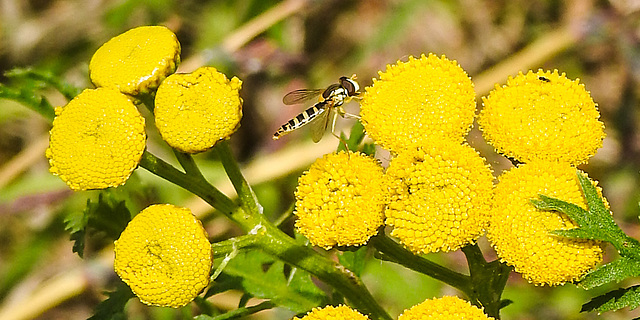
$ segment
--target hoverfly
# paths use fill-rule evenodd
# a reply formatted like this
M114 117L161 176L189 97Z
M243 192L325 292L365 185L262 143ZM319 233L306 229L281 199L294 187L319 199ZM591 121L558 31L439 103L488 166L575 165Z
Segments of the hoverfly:
M284 124L274 133L273 138L275 140L307 124L311 124L312 138L313 142L319 142L322 138L329 122L330 115L334 110L331 129L333 134L335 127L335 123L338 115L345 117L358 117L358 116L347 113L341 105L360 95L359 86L355 79L355 74L351 78L341 77L337 83L331 85L325 89L301 89L290 92L283 97L283 104L288 105L299 104L321 94L320 101L315 104Z

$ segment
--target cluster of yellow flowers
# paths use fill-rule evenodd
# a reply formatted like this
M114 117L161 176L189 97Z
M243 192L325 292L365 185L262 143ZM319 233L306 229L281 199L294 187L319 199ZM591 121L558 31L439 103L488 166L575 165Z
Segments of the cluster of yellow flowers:
M390 66L364 93L361 104L361 118L367 134L382 146L390 150L395 155L383 176L383 168L375 169L379 174L370 174L371 170L351 159L362 155L351 153L347 156L322 158L301 179L296 195L296 213L299 218L297 225L299 232L307 236L313 244L327 248L336 243L340 245L360 245L374 235L383 222L379 217L384 216L386 225L394 227L392 234L414 253L423 253L455 250L474 241L482 235L488 222L487 214L492 198L493 179L490 168L475 150L463 141L473 122L475 111L475 95L472 82L465 72L456 62L431 54L417 59L410 57L408 62ZM357 186L357 180L376 179L375 192L380 192L384 201L371 204L365 209L353 199L360 200L368 190L353 191L349 188L331 186L335 178L324 178L311 172L318 166L342 176L348 186ZM353 241L349 232L338 233L318 230L350 230L352 223L340 225L348 215L363 221L380 222L376 225L367 224L368 235L358 237L358 241ZM318 210L311 212L306 208L311 201ZM335 163L327 163L327 159L344 159ZM374 163L379 166L375 160L371 159L365 163ZM359 192L358 197L353 197L354 192ZM333 239L323 238L330 235Z
M604 133L596 105L582 84L554 71L529 72L510 79L504 87L497 86L483 101L485 106L477 119L485 138L497 151L523 164L502 174L496 188L491 170L482 157L464 141L475 117L475 95L471 79L455 61L429 54L390 66L364 92L361 103L361 120L367 133L376 143L390 151L393 157L382 178L385 201L382 209L377 203L363 212L360 206L349 201L354 193L352 189L333 186L333 179L349 181L340 185L356 186L354 181L369 171L345 156L330 156L318 161L301 179L296 195L299 232L307 236L313 244L327 248L336 245L359 245L378 232L372 227L367 238L358 233L358 241L348 240L351 234L337 231L351 228L352 223L341 225L354 212L367 221L375 221L383 210L386 226L394 227L390 234L415 254L456 250L475 241L487 231L488 237L502 261L512 266L532 283L554 285L576 280L602 260L601 250L597 242L559 237L549 234L554 230L576 228L575 224L562 214L538 210L529 201L542 193L586 207L576 176L575 166L586 162L602 144ZM341 177L336 178L329 175L325 178L313 173L318 166ZM310 202L315 210L308 210ZM365 195L362 189L358 199Z
M174 74L180 61L180 45L175 34L163 26L146 26L132 29L106 42L94 54L89 64L91 81L98 88L85 90L63 107L58 107L50 134L50 145L46 152L52 173L59 176L73 190L101 189L123 185L138 165L146 146L145 120L136 107L142 96L155 97L154 113L156 125L166 143L182 152L195 153L207 150L236 131L242 116L242 99L238 96L242 83L236 76L230 80L214 68L203 67L190 74ZM115 244L115 270L143 303L160 306L181 307L192 301L208 284L212 262L211 247L201 223L186 209L166 204L151 206L139 213L129 224Z
M542 211L534 207L530 201L542 194L576 204L586 209L586 203L576 175L576 165L586 162L601 147L604 136L604 125L599 120L599 112L589 93L578 80L572 81L556 70L552 72L540 70L510 78L505 86L495 88L484 100L484 107L479 117L478 122L485 138L497 151L522 163L500 175L496 190L496 198L490 214L490 222L487 235L501 260L510 265L526 279L536 285L556 285L579 279L602 260L602 251L598 242L594 241L560 237L550 234L551 231L577 228L576 224L567 217L557 212Z
M397 320L441 320L458 319L481 320L491 320L495 318L486 316L482 310L472 305L466 301L454 296L445 296L441 298L428 299L419 304L408 309L398 316ZM323 308L315 308L302 318L295 318L292 320L331 320L335 319L354 320L365 320L370 318L346 306L341 305L336 307L332 306L327 306Z
M56 108L56 114L50 134L50 146L46 153L50 163L50 172L59 176L74 190L101 189L123 185L140 161L146 143L145 122L135 105L140 103L136 97L157 90L155 98L155 122L164 140L173 147L183 152L194 153L206 151L218 141L228 138L238 128L242 113L242 101L238 95L242 83L236 76L230 80L214 68L201 68L190 74L174 74L180 61L180 45L175 34L164 26L146 26L132 29L108 41L97 50L90 62L90 79L99 88L85 90L65 106Z

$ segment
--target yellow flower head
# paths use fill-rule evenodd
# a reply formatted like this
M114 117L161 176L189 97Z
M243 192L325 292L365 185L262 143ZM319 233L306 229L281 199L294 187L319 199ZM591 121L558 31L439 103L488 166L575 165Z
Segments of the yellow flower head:
M393 226L392 236L397 237L405 247L415 253L444 252L456 250L467 244L472 243L482 235L488 222L487 214L490 209L493 192L493 177L490 169L485 163L483 158L469 145L443 140L436 140L428 145L405 151L392 160L387 170L390 192L388 205L385 212L387 225Z
M603 123L599 121L599 112L589 93L579 81L567 79L564 73L559 75L557 69L552 72L539 70L536 74L530 71L525 75L521 73L514 78L510 77L505 86L495 88L488 96L483 98L484 107L480 114L478 122L485 138L498 152L524 163L536 160L559 161L575 165L587 162L601 146L605 135Z
M340 152L326 155L315 162L300 178L296 193L295 213L298 218L296 225L298 231L309 239L312 244L328 249L336 245L341 246L352 246L365 244L369 238L377 233L377 229L383 225L383 212L385 197L383 190L383 169L376 160L363 154L348 152Z
M214 146L216 142L227 138L238 129L242 114L242 99L238 96L242 81L235 77L230 80L223 74L212 67L201 67L192 73L186 74L173 74L163 81L156 94L154 111L155 115L156 125L164 140L172 147L187 153L196 153L205 151Z
M196 219L189 209L179 207L167 204L149 206L134 217L115 243L115 258L114 267L116 272L144 304L178 308L187 304L195 298L209 283L209 276L212 263L212 254L211 247L207 234L200 221Z
M484 314L482 310L466 301L454 296L445 296L441 298L429 299L404 311L398 318L398 320L455 320L459 319L472 320L488 320L495 319Z
M538 210L530 201L541 194L576 204L586 209L586 204L576 174L576 169L568 164L536 161L514 168L501 175L495 193L495 202L491 212L490 225L486 234L501 260L515 267L515 271L522 274L525 279L536 285L557 285L578 279L602 260L602 251L597 241L569 238L552 235L549 231L572 229L578 227L570 218L563 214L553 211Z
M127 96L116 90L107 88L86 89L65 106L54 109L56 114L50 134L50 146L45 152L50 164L50 172L58 176L74 190L99 189L118 186L124 184L138 164L145 148L146 136L144 129L144 120L133 103Z
M89 67L91 80L97 87L114 87L124 93L133 95L155 89L166 76L175 72L180 60L180 45L175 34L167 28L162 26L143 26L128 31L109 40L96 51L91 60Z
M368 135L383 147L397 153L408 147L408 141L420 144L428 140L443 138L461 142L470 129L475 115L475 94L471 80L463 69L454 61L450 61L445 57L439 58L432 53L428 56L422 55L420 59L410 57L408 62L398 61L396 65L388 66L386 72L379 72L380 80L374 79L373 85L366 88L361 105L361 115L363 124Z
M315 308L304 316L305 317L299 318L296 317L291 320L366 320L370 319L367 316L363 315L357 311L350 308L347 306L341 305L336 307L332 306L327 306L323 308Z

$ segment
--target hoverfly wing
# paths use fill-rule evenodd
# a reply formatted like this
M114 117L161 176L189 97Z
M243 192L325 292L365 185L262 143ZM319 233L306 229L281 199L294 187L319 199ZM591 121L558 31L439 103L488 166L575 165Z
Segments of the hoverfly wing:
M330 116L332 109L325 106L324 108L319 108L318 112L315 118L310 122L311 132L313 142L318 143L323 137L326 131L329 121Z
M290 105L299 104L303 102L307 101L323 93L324 89L300 89L287 93L283 98L283 103L286 105Z

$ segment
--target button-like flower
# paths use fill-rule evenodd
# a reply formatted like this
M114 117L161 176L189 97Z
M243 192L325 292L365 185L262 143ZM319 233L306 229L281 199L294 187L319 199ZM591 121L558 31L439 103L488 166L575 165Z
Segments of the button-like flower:
M538 210L529 200L537 198L541 194L575 204L586 209L586 203L576 175L576 169L568 164L538 161L525 164L501 174L495 193L495 202L491 212L490 224L487 236L501 260L515 267L515 271L522 274L524 278L536 285L557 285L578 279L602 260L602 251L597 241L569 238L552 235L550 231L572 229L578 226L564 214L553 211Z
M58 107L54 110L56 114L50 134L50 145L46 152L50 165L50 172L58 176L74 190L101 189L118 186L124 184L138 164L145 148L146 137L143 118L132 101L125 95L115 89L100 88L85 90L63 107Z
M605 135L603 123L599 121L599 112L589 93L579 81L567 79L564 73L559 75L557 70L552 72L540 70L534 74L531 70L525 75L521 73L514 78L510 77L504 86L495 88L487 97L483 98L484 107L480 114L478 122L485 138L498 152L524 163L536 160L559 161L575 165L587 162L601 146Z
M235 77L230 80L223 74L212 67L202 67L189 74L173 74L163 81L156 94L154 113L157 127L165 141L174 148L187 153L196 153L205 151L214 146L216 142L227 138L238 129L242 114L242 99L238 96L242 81Z
M327 306L323 308L315 308L304 316L305 317L299 318L296 317L291 320L366 320L370 319L367 316L363 315L357 311L350 308L347 306L341 305L336 307L332 306Z
M398 320L455 320L459 319L472 320L486 320L495 319L484 314L482 310L466 301L454 296L445 296L441 298L429 299L404 311L398 318Z
M365 244L369 238L377 233L377 229L383 225L384 217L383 212L385 201L385 195L383 187L383 169L376 160L363 154L348 152L342 152L327 155L317 160L301 177L295 194L296 198L295 213L298 218L296 225L298 231L309 239L312 244L328 249L336 245L341 246L352 246Z
M408 147L408 142L420 144L428 140L445 138L454 141L461 142L470 129L474 119L476 105L473 84L464 70L454 61L450 61L444 57L440 58L433 54L416 59L410 56L408 63L398 61L396 65L388 66L386 72L379 72L380 80L374 79L373 85L366 88L361 104L361 115L363 124L368 135L383 147L397 153Z
M135 28L113 38L102 45L94 54L89 65L91 81L98 87L114 87L124 93L135 95L141 92L147 92L156 88L164 78L175 71L180 61L180 45L175 34L167 28L162 26L145 26Z
M209 283L209 276L212 263L212 255L211 246L206 233L202 225L188 209L166 204L149 206L133 218L121 235L119 239L115 241L115 271L140 299L145 304L177 308L186 305L196 297Z
M398 238L404 246L415 253L444 252L456 250L467 244L472 243L482 235L488 222L488 214L492 202L493 190L493 177L490 169L485 163L483 158L469 145L443 140L435 140L424 146L404 151L391 161L386 174L389 180L390 198L386 211L386 224L393 227L392 235Z

